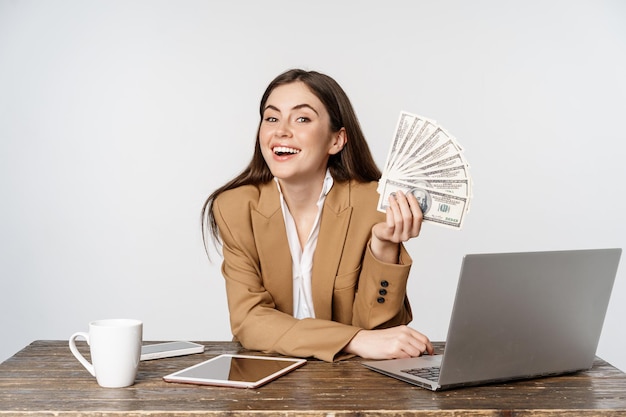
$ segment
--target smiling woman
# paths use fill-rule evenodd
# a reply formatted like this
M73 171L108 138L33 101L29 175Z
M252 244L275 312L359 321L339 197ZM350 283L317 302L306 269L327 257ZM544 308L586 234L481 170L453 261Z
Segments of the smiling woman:
M298 195L306 200L297 201L303 209L310 208L317 209L308 200L317 199L320 192L330 156L335 155L341 151L346 143L346 130L342 127L335 131L330 130L330 118L322 103L303 82L299 81L276 87L270 96L263 112L258 137L264 159L275 178L279 179L285 198L289 195L286 191L288 187L300 185ZM286 201L292 212L296 209L296 201Z
M353 355L376 359L418 356L433 349L428 337L406 326L412 318L406 287L412 260L402 243L420 234L422 214L415 196L399 194L391 197L387 214L377 212L377 181L380 176L351 104L342 88L331 77L314 71L290 70L280 75L269 84L261 100L259 125L254 155L247 168L238 176L212 193L205 203L202 213L205 246L211 237L222 245L224 274L232 333L246 348L303 357L311 356L330 361Z

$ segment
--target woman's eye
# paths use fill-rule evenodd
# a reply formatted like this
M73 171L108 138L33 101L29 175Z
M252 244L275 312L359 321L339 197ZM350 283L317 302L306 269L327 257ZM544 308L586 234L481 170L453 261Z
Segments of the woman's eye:
M268 122L276 122L277 120L277 118L275 117L269 116L265 118L265 121Z
M303 117L299 117L295 120L300 123L304 123L310 121L310 119L306 117L302 116Z

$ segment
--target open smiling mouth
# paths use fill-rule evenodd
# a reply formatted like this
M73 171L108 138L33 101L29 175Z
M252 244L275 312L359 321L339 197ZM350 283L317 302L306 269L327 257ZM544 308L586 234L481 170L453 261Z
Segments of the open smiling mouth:
M291 155L300 153L299 149L290 148L286 147L274 147L273 150L274 154L278 156Z

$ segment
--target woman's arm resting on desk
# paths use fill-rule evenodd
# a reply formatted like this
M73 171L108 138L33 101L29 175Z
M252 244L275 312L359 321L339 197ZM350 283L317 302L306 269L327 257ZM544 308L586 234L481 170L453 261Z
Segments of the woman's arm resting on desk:
M389 359L415 357L425 353L434 354L434 349L430 341L426 336L415 330L407 326L402 325L386 329L366 330L362 330L357 333L344 350L348 353L354 354L361 357L371 359Z

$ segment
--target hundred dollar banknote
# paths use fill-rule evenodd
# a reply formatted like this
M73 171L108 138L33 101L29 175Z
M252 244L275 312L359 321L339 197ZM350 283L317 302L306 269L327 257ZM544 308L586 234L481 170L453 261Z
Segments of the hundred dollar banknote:
M378 210L384 212L389 204L389 197L397 192L412 193L418 200L426 221L456 229L460 229L469 210L473 192L473 184L470 173L470 167L464 155L464 150L453 135L432 119L402 111L400 114L378 186L379 197Z

